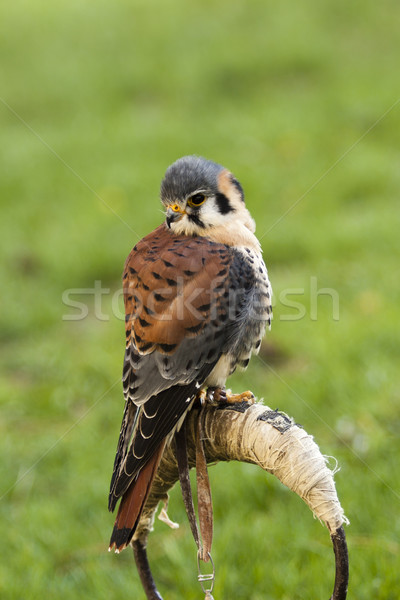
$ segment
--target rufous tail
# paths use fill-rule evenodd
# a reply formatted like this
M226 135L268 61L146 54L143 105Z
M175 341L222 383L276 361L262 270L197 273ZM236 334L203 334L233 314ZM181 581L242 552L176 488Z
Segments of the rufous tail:
M126 548L130 542L134 534L147 499L159 464L164 447L164 443L162 443L153 456L141 470L136 479L132 482L123 496L119 507L109 545L109 552L114 546L117 553Z

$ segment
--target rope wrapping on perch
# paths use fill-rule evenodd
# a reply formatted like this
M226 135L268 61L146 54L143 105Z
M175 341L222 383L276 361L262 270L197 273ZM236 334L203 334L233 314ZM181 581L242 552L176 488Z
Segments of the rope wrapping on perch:
M312 437L285 414L258 403L251 405L245 402L239 404L214 405L208 404L199 410L194 409L187 415L187 452L190 469L196 464L196 433L200 411L203 427L203 444L207 463L233 460L255 464L275 476L285 485L302 498L314 514L329 530L334 548L336 568L334 590L330 600L344 600L347 594L348 572L348 557L343 525L348 523L338 498L333 477L337 469L331 470L328 466L328 459L322 455ZM165 451L139 524L132 541L137 566L148 600L161 600L152 577L146 554L147 538L152 529L157 506L161 500L165 506L159 517L171 526L176 526L167 516L168 491L179 478L175 445L173 441Z

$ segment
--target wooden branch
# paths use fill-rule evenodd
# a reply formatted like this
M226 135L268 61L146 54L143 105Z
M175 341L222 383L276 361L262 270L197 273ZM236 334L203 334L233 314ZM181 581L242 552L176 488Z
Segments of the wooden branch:
M343 525L348 523L338 499L333 477L334 473L328 468L326 459L321 453L313 438L284 413L274 411L262 404L241 403L232 405L207 405L201 409L204 435L204 447L207 463L235 460L255 464L272 474L304 500L316 517L325 524L330 532L335 554L336 571L334 590L330 600L344 600L347 594L348 574L348 562L347 549ZM160 500L167 504L168 492L179 478L174 441L165 451L139 524L132 542L138 569L148 600L161 599L155 586L147 560L146 546L149 533L152 529L156 510ZM187 437L189 467L195 466L195 447L196 431L200 410L192 409L187 418ZM163 510L163 521L168 519Z

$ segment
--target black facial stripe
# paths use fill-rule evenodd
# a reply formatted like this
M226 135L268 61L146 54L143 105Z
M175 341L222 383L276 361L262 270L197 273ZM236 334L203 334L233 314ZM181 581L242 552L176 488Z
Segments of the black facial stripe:
M218 206L219 212L222 214L227 214L235 210L231 205L228 198L222 193L217 193L215 197L216 197L216 201Z
M233 177L232 179L232 183L236 188L239 192L241 196L242 201L244 202L244 191L240 183L237 179Z
M202 228L206 228L204 224L196 213L187 213L189 220L196 224L198 226Z

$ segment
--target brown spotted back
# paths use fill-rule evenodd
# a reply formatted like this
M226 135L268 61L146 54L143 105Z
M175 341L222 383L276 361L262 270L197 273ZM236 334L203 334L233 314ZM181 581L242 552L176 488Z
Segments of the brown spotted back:
M230 263L232 259L230 249L224 245L212 243L205 238L174 237L165 226L162 225L136 245L127 259L124 272L124 290L126 317L127 346L133 342L140 354L147 354L156 350L164 354L172 354L184 338L194 337L204 330L212 317L217 318L227 311L220 301L224 293Z

